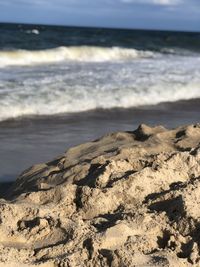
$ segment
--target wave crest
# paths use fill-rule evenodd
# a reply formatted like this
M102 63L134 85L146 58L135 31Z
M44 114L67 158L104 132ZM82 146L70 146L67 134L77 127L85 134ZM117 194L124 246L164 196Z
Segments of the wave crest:
M108 91L106 95L104 89L97 92L90 90L86 92L85 88L75 88L74 93L70 90L57 92L51 91L51 88L46 88L46 93L41 92L41 94L30 97L28 93L26 98L24 93L20 98L19 94L15 95L13 94L3 101L0 100L0 121L11 119L18 117L26 116L53 115L65 113L69 113L80 112L98 109L125 108L136 107L146 105L154 105L163 102L172 102L182 100L186 100L200 97L200 92L197 84L191 84L183 86L168 86L164 88L157 86L145 92L136 92L130 88L126 90L122 90L117 93L113 90Z
M154 53L149 51L145 51L133 49L114 47L109 48L107 47L82 46L73 46L71 47L60 47L52 49L34 51L22 50L4 51L0 51L0 56L1 60L0 63L0 67L23 65L31 65L40 64L55 63L63 61L95 62L112 61L130 60L140 58L153 57Z

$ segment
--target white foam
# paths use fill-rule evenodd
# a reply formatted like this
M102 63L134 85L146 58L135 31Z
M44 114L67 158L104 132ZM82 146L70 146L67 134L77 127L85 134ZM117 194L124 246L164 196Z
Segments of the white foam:
M132 60L138 58L142 58L153 57L155 54L149 51L141 51L134 49L130 49L115 47L108 48L104 47L81 46L73 47L60 47L52 49L43 50L37 51L19 50L9 51L0 51L0 67L10 66L29 65L44 64L51 63L55 63L63 61L69 61L98 62L109 61ZM36 31L33 32L36 33Z
M63 113L78 112L101 108L107 108L122 107L124 108L155 104L166 101L174 101L195 98L200 98L200 58L196 57L183 57L175 56L171 57L166 56L155 58L147 58L142 60L138 60L114 62L104 62L96 64L85 63L76 62L68 64L62 64L21 68L22 67L13 68L11 71L6 68L1 70L0 75L0 120L32 115L50 115Z
M33 29L31 30L27 30L26 33L31 34L36 34L36 35L40 34L39 30L37 29Z
M176 86L169 88L163 88L157 87L151 88L146 92L143 91L137 92L130 88L125 91L120 91L116 94L112 89L106 93L103 88L97 92L88 91L84 88L76 88L73 94L66 90L65 92L59 91L50 93L47 89L37 95L30 96L24 92L24 94L20 97L14 94L0 105L0 121L23 116L36 115L52 115L64 113L80 112L99 108L103 108L105 109L117 107L124 108L155 104L165 101L176 101L181 99L184 100L195 98L200 98L199 84L191 84L187 86Z

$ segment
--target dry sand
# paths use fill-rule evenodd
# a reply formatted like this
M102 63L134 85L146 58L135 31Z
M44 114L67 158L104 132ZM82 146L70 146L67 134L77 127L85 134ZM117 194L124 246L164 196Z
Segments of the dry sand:
M80 267L85 266L96 267L169 266L173 267L190 266L200 266L200 148L200 125L192 125L172 130L168 130L161 126L152 128L142 124L135 132L120 132L107 135L98 140L77 146L68 150L65 154L50 162L34 166L24 172L17 180L9 194L7 200L0 199L0 266L17 266Z

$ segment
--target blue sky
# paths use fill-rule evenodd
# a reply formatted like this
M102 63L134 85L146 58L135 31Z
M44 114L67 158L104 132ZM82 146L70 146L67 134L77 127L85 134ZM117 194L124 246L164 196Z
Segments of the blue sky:
M0 0L0 22L20 22L27 23L50 24L84 26L98 26L109 27L128 28L163 29L179 30L200 31L200 0Z

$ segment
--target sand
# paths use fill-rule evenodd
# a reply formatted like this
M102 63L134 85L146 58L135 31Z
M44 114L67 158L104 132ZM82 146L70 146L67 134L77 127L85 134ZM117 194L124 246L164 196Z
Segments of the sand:
M168 130L161 126L153 128L143 125L133 132L121 132L109 134L97 140L71 148L66 153L47 163L36 165L27 170L20 175L7 195L7 199L0 199L0 266L25 266L74 267L83 266L94 267L171 266L200 266L200 163L200 124Z

